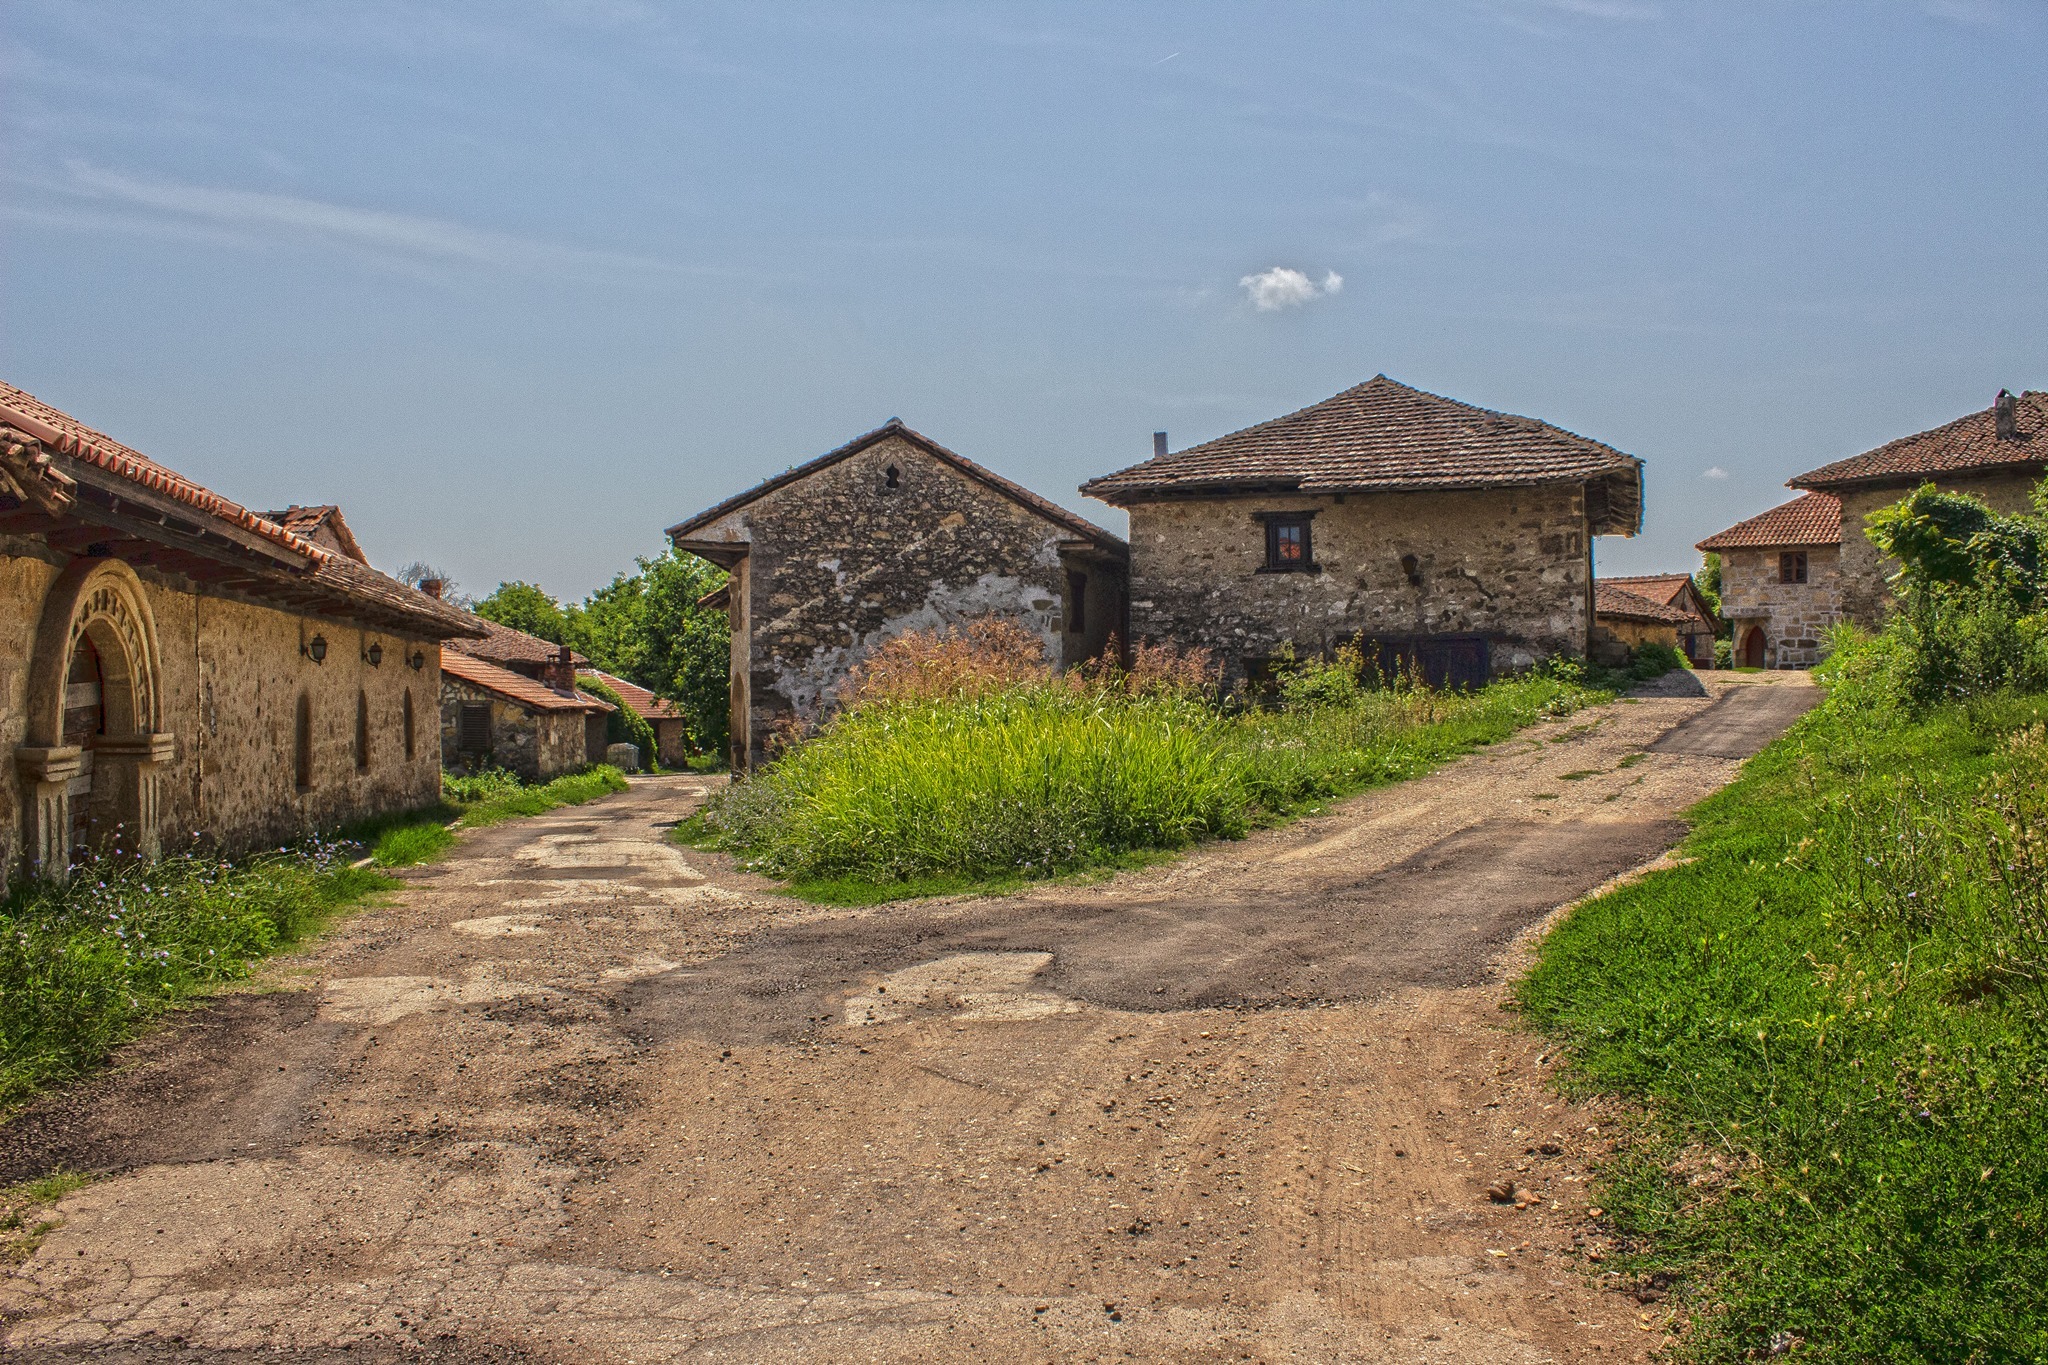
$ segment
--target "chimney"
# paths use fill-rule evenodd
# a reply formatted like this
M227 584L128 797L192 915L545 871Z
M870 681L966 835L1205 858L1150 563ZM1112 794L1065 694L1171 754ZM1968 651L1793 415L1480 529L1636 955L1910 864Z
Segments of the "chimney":
M445 588L445 581L438 578L421 579L417 585L420 591L435 599L441 599Z
M2016 439L2018 434L2016 424L2016 398L2008 391L2001 388L1994 402L1993 409L1995 438L2000 439Z
M574 693L576 676L572 650L566 645L562 645L556 658L545 667L544 680L553 689L567 693Z
M1164 431L1156 431L1153 435L1153 457L1165 456L1168 452L1168 433Z

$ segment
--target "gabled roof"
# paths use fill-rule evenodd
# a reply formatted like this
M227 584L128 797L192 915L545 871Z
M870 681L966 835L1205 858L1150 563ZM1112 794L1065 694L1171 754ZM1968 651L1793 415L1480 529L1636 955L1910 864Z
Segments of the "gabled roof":
M564 693L551 688L537 680L454 650L443 650L440 670L447 675L532 710L555 711L611 712L614 708L599 698L583 692Z
M956 453L893 418L889 422L841 446L725 500L668 529L670 540L679 540L771 492L816 473L892 436L905 440L945 464L1069 532L1073 536L1122 555L1128 548L1120 538L1000 475Z
M638 715L649 720L682 720L687 718L668 701L658 698L649 690L627 680L594 668L578 669L579 676L592 677L606 684Z
M1603 481L1615 484L1631 534L1639 520L1641 461L1602 443L1534 419L1495 412L1412 388L1381 375L1314 405L1183 450L1164 454L1083 484L1081 492L1118 505L1174 496L1246 491L1322 493L1472 488Z
M360 563L334 553L180 475L12 385L0 381L0 423L36 446L42 474L56 481L34 490L46 520L31 529L55 540L86 527L95 537L103 526L137 550L142 560L295 611L341 618L440 640L474 633L467 614L420 594Z
M1842 537L1840 500L1830 493L1808 493L1739 523L1696 544L1696 548L1706 553L1729 549L1840 545Z
M267 519L280 525L295 535L322 548L337 550L360 563L368 563L367 558L336 505L305 506L293 505L285 509L264 514Z
M2048 391L2027 391L2012 398L2014 434L2002 437L1997 434L1996 404L1938 427L1892 441L1863 454L1820 467L1787 481L1790 487L1806 489L1830 489L1865 483L1913 483L1946 474L2012 469L2018 472L2039 472L2048 465Z
M1601 577L1600 581L1685 612L1689 615L1709 622L1713 621L1713 613L1691 573Z
M542 638L473 614L469 617L482 633L482 638L451 642L451 647L473 657L497 663L549 663L559 661L561 646ZM588 659L572 650L569 662L577 666L588 665Z
M1688 624L1697 619L1693 613L1616 586L1610 580L1595 583L1595 616L1673 624Z

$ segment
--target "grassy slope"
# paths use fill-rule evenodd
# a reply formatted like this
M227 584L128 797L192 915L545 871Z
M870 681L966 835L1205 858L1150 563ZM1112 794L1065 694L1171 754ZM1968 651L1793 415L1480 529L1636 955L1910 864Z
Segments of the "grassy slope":
M1645 1120L1602 1197L1620 1234L1642 1246L1637 1268L1691 1277L1705 1311L1686 1346L1698 1360L1748 1359L1782 1332L1805 1338L1801 1356L1829 1360L2040 1360L2048 1357L2048 1042L2037 1001L1959 992L1968 935L1900 934L1845 913L1844 797L1881 810L1902 774L1917 775L1938 807L1967 810L2000 760L2000 735L2048 711L2037 699L1969 713L1954 709L1913 724L1825 706L1749 766L1738 782L1701 805L1685 852L1695 859L1580 908L1551 935L1519 995L1533 1023L1569 1043L1570 1084L1642 1102ZM1927 876L1930 897L1970 898L1936 867Z

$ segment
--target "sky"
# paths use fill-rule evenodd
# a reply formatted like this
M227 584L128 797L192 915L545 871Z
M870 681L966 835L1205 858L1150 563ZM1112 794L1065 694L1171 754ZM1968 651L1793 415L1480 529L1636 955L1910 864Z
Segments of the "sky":
M336 502L380 568L430 560L474 593L516 578L577 598L663 546L663 527L894 418L1119 532L1124 519L1076 485L1149 456L1155 429L1179 448L1315 402L1375 374L1596 437L1647 462L1643 534L1597 542L1605 573L1691 567L1694 540L1785 499L1786 477L1987 406L1999 388L2048 388L2048 0L1428 0L1317 4L655 4L635 0L7 2L0 27L0 376L249 507Z

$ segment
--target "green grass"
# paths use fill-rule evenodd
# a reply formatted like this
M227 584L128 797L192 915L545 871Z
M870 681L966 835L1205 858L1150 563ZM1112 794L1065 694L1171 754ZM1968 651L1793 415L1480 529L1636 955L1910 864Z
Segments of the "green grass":
M1582 906L1550 935L1517 994L1531 1024L1565 1044L1568 1088L1621 1096L1637 1105L1641 1121L1599 1191L1627 1269L1679 1277L1697 1317L1680 1354L1713 1363L1759 1358L1781 1332L1803 1338L1799 1358L1832 1361L2048 1361L2048 803L2042 793L2048 742L2015 745L2010 735L2048 715L2048 698L2018 698L1911 715L1850 705L1839 694L1750 764L1738 781L1697 808L1686 863Z
M536 815L567 805L580 805L607 795L627 790L630 784L618 769L607 765L595 765L581 771L559 777L545 784L498 790L469 802L458 802L460 824L466 827L483 827L514 818Z
M61 1170L41 1178L0 1189L0 1265L20 1265L30 1257L48 1235L62 1225L62 1219L40 1216L63 1197L91 1183L91 1176Z
M65 886L35 881L17 887L0 907L0 1108L85 1072L166 1010L245 976L263 957L297 944L345 908L397 883L375 871L350 866L356 846L312 840L302 845L236 861L197 856L172 856L150 864L95 859L82 866Z
M683 836L737 851L751 867L844 903L999 886L1113 866L1133 855L1179 849L1203 839L1234 836L1370 786L1410 777L1541 718L1565 713L1601 695L1553 678L1529 678L1466 693L1337 690L1333 702L1228 714L1184 693L1131 695L1055 682L1024 684L971 697L872 703L848 711L757 778L732 785Z

